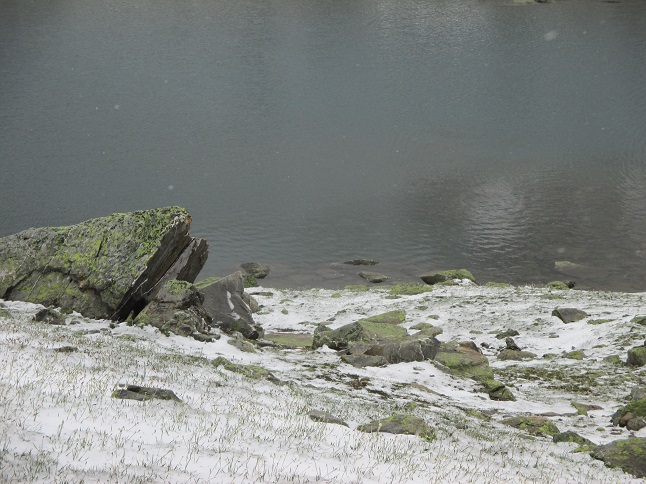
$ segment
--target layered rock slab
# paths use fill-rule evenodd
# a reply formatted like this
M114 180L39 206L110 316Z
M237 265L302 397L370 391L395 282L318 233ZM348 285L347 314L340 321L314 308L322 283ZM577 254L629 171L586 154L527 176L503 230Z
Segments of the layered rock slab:
M153 297L160 281L171 271L170 277L193 282L206 261L208 246L204 240L192 238L189 234L191 218L185 209L178 207L168 207L158 209L114 214L69 226L34 228L0 239L0 298L7 300L20 300L77 311L90 318L124 320L132 312L138 313Z

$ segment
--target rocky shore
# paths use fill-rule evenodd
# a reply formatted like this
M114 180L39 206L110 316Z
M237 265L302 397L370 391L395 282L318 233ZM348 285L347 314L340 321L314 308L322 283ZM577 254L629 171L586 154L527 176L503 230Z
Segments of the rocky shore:
M340 290L297 290L260 287L271 267L250 263L231 276L200 281L198 274L207 254L204 242L189 236L190 217L183 209L175 208L116 215L69 227L28 231L0 240L0 410L9 417L0 425L0 476L3 481L89 479L166 481L219 479L241 481L419 482L432 473L439 482L553 482L557 481L626 482L646 475L646 295L574 290L564 280L542 287L476 284L477 278L464 269L424 274L417 283L383 285L378 282L352 285ZM374 274L376 261L352 260L346 265ZM127 227L127 238L115 232L119 223Z

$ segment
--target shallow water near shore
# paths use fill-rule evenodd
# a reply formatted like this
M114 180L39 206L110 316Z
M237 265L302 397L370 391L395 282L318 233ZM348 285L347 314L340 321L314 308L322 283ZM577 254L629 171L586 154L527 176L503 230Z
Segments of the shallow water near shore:
M579 287L623 291L646 290L646 106L646 4L638 0L604 1L564 0L542 5L513 5L511 1L294 1L186 2L135 0L32 2L6 0L0 6L0 237L34 226L67 225L111 213L170 205L184 205L193 216L192 234L206 238L212 248L203 277L233 272L240 263L255 259L273 266L268 284L290 287L338 287L363 281L334 264L363 256L382 261L375 269L398 281L412 280L426 271L466 267L480 280L541 284L556 279L575 279ZM555 271L554 262L566 260L585 266L574 275Z

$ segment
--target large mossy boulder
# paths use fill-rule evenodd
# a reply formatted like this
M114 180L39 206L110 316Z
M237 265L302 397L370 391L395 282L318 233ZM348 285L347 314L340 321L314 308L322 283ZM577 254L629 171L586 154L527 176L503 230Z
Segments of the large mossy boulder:
M0 239L0 299L25 301L77 311L88 317L118 320L124 320L133 312L137 313L152 299L157 288L170 278L193 282L206 260L208 247L204 240L192 238L189 234L191 218L185 209L177 206L158 209L116 214L91 220L75 225L60 227L34 228Z
M591 456L596 459L602 460L606 466L613 468L619 467L625 472L629 473L639 478L646 478L646 437L617 440L597 447L591 452Z

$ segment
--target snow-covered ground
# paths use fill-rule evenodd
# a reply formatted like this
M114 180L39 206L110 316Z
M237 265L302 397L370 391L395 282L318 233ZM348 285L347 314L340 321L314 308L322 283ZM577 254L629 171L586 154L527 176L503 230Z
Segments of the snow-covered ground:
M550 438L533 437L500 423L507 416L548 413L561 431L573 430L598 444L629 436L629 431L612 428L609 421L616 408L625 403L633 385L646 385L646 371L610 362L606 358L617 354L625 361L627 349L644 343L646 328L629 322L634 316L646 314L646 294L548 290L541 288L495 288L471 286L443 286L423 294L395 297L385 287L359 291L248 289L263 307L253 318L269 332L312 333L318 323L327 322L332 328L397 308L406 311L406 328L425 321L443 329L440 341L472 341L482 346L499 380L508 385L518 399L514 402L491 401L473 381L450 376L429 361L360 369L341 363L338 356L326 348L318 350L264 348L248 354L231 346L226 335L211 344L177 336L165 336L149 326L141 328L69 315L65 326L51 326L30 321L40 306L17 302L2 302L11 314L0 319L0 482L526 482L629 482L637 480L582 453L574 453L575 444L553 444ZM414 413L436 430L437 440L429 441L413 436L361 433L355 426L402 412ZM173 390L183 402L153 400L141 402L111 398L114 390L127 383ZM497 331L517 329L516 344L539 356L531 361L499 361L496 356L504 341L495 337ZM220 355L237 364L259 365L273 373L276 379L253 379L211 363ZM586 311L591 317L566 325L551 314L556 307L574 307ZM345 420L350 426L316 423L307 416L310 410L324 410ZM577 414L572 402L601 406L586 416ZM583 349L584 360L565 359L563 353ZM76 347L76 352L57 352L63 346ZM646 437L646 428L635 434Z

